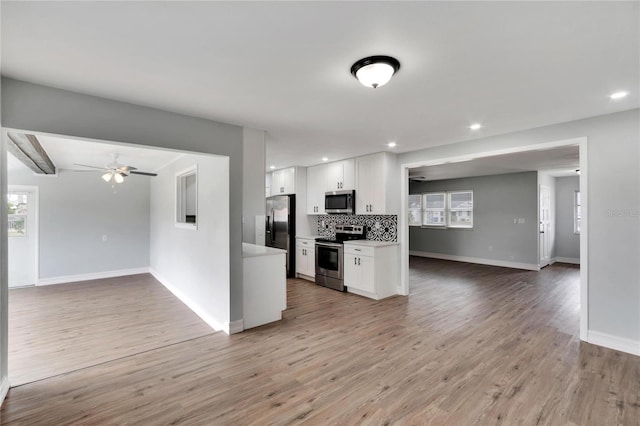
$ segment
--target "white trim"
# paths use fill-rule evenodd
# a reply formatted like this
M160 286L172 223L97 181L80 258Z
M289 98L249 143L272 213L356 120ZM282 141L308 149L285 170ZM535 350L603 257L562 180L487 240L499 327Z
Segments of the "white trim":
M558 257L556 257L552 259L552 263L558 262L560 263L575 264L580 265L580 259L578 258Z
M244 324L243 319L239 320L229 322L225 322L223 331L230 335L232 334L236 334L244 331Z
M52 285L75 282L92 280L116 277L140 274L148 273L150 272L149 267L141 267L135 268L98 272L82 274L44 278L38 278L36 286Z
M438 259L486 265L528 270L539 271L539 267L535 264L531 264L498 260L463 256L428 252L410 250L408 254L415 256Z
M588 343L631 354L640 356L640 341L620 337L600 332L589 330L588 333Z
M228 323L223 323L218 321L210 315L197 303L180 291L179 289L164 278L156 271L152 268L149 268L149 272L163 285L206 323L215 330L218 331L222 330L229 334L229 330L232 326Z
M409 228L407 224L408 218L408 201L409 169L419 167L444 164L448 162L458 162L498 155L575 145L579 146L580 185L582 209L580 244L580 257L581 261L580 276L580 340L587 341L588 334L589 317L588 284L588 197L587 185L588 181L587 158L587 149L588 137L579 137L551 142L534 144L458 156L400 164L400 193L399 240L401 248L401 268L399 294L409 296Z
M10 387L10 385L8 377L4 377L1 382L0 385L0 407L1 407L5 399Z

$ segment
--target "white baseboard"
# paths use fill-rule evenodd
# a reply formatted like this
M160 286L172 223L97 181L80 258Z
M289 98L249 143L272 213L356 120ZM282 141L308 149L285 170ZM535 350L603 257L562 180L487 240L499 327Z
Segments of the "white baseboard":
M559 262L557 263L577 264L579 265L580 263L580 259L578 258L557 257L556 257L552 259L552 263Z
M528 270L539 271L539 268L537 264L530 264L515 262L497 260L480 258L463 256L445 254L410 250L408 254L415 256L455 261L486 265L504 267Z
M627 353L640 356L640 341L637 341L612 335L605 333L589 330L588 333L588 338L587 342L596 345L605 347Z
M83 281L116 277L148 273L150 272L150 267L140 267L138 268L134 268L118 270L107 271L92 273L44 278L38 279L36 285L41 286Z
M5 399L10 387L10 383L9 382L8 377L4 377L1 382L0 385L0 408Z
M315 278L314 276L310 276L303 274L297 273L296 276L296 278L299 278L310 281L315 283Z
M179 289L164 278L156 271L152 268L148 271L162 284L206 323L215 330L218 331L222 330L229 334L230 325L229 323L225 324L222 322L218 321L210 315L197 303L180 291Z
M239 333L243 331L244 331L244 323L242 319L230 322L225 322L224 329L225 332L230 335L233 334Z

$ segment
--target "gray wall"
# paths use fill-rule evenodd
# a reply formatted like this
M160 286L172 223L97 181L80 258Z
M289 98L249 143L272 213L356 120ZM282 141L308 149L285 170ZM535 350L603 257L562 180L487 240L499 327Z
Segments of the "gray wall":
M3 127L46 133L175 149L228 156L229 161L230 269L230 321L242 319L242 234L243 148L243 136L241 127L183 115L146 107L77 93L2 77L2 123ZM264 170L264 163L252 166Z
M150 264L152 271L212 326L217 329L223 328L229 314L229 210L221 207L228 198L229 194L228 174L229 170L228 158L220 157L188 154L158 171L158 177L151 182L150 248L151 252ZM196 164L198 170L197 182L197 230L180 228L175 226L176 196L175 186L176 174Z
M574 191L579 190L579 180L578 176L573 176L569 177L562 177L556 178L556 252L554 256L579 260L580 256L580 234L574 234Z
M28 169L8 171L8 185L30 185L39 187L39 279L143 267L149 267L149 177L133 176L126 178L125 182L114 187L100 178L100 174L75 173L61 170L58 177L36 175ZM102 241L102 235L107 235L108 241Z
M255 224L256 216L265 214L266 203L265 202L265 181L266 159L265 132L260 130L245 128L243 130L243 161L244 165L243 198L243 242L256 244L255 237ZM264 241L259 241L258 245L264 245Z
M413 251L444 254L529 264L533 266L538 264L537 241L537 172L521 173L410 183L410 194L429 192L461 190L473 190L474 206L474 229L462 229L448 228L444 229L409 227L409 248ZM525 224L513 223L516 218L525 218Z
M588 229L589 247L588 260L589 330L607 334L614 337L640 342L640 216L637 212L640 204L640 109L633 110L457 143L443 140L440 146L397 155L399 164L408 164L442 158L467 155L583 137L587 137L588 153L586 174L583 168L583 178L588 182ZM401 182L399 177L396 183L399 191Z

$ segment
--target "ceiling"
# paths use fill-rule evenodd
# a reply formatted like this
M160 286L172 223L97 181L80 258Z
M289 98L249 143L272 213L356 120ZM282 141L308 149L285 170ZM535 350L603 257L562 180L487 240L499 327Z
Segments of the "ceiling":
M179 152L166 150L145 148L129 145L122 145L98 143L72 139L38 135L38 140L58 170L88 170L76 164L82 164L102 167L113 162L113 155L118 153L118 163L125 165L134 166L140 171L155 172L185 154ZM8 162L8 170L26 168L20 161L9 155Z
M579 167L579 146L565 146L557 148L542 150L536 150L478 158L467 161L454 162L431 166L409 169L409 179L415 181L428 181L459 178L464 177L483 176L530 171L544 171L553 177L570 176L577 176L576 171Z
M267 134L267 166L316 165L324 156L331 160L385 150L389 141L398 142L394 151L402 152L640 107L639 2L261 2L2 2L2 73L6 76L70 90L265 130ZM353 62L363 57L378 54L396 56L402 67L388 85L375 90L362 87L348 72ZM607 96L622 89L631 92L627 98L612 102ZM473 132L467 127L474 122L483 122L483 129Z

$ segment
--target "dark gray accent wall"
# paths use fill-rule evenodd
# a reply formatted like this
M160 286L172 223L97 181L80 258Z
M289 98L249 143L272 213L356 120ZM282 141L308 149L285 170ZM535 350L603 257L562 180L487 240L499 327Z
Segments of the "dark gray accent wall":
M557 177L556 180L556 256L563 258L580 259L580 234L574 234L574 192L579 190L579 176Z
M464 190L473 190L474 206L474 228L470 229L409 227L409 250L414 251L451 255L538 265L537 240L537 172L518 173L425 182L414 182L410 184L409 194L430 192ZM524 223L514 223L518 219L524 219Z

